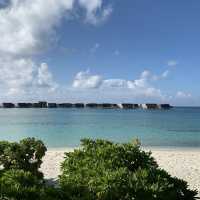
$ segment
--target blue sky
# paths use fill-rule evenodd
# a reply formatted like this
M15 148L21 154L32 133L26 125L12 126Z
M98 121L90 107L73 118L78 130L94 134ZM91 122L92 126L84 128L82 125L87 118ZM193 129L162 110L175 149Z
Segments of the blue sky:
M168 102L175 105L200 105L200 97L199 93L200 85L199 77L200 73L200 62L198 54L200 50L200 11L200 2L196 0L191 2L184 0L165 1L161 0L114 0L110 1L102 0L36 0L32 3L28 0L18 0L4 1L0 0L0 33L3 39L0 45L0 83L1 101L8 100L36 100L45 99L51 101L76 101L139 102Z

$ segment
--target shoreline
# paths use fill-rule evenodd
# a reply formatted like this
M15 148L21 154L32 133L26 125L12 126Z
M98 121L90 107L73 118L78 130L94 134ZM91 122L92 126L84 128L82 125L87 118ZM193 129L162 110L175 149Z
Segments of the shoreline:
M199 195L200 193L200 155L200 148L164 148L142 147L142 150L151 151L153 156L156 160L160 168L164 169L171 175L184 180L188 182L189 188L198 190ZM56 180L60 172L60 166L64 158L64 153L69 152L74 150L74 148L69 148L49 148L44 158L43 159L43 163L41 167L41 171L43 172L46 179L52 179Z

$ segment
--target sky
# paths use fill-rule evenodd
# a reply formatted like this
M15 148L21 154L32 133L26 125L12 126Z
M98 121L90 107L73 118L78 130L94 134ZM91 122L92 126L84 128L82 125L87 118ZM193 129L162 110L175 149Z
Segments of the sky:
M51 102L109 102L118 103L122 102L139 103L168 103L181 106L200 106L200 60L199 56L200 48L200 0L175 0L171 1L161 0L33 0L0 0L0 102L9 101L16 102L45 100Z

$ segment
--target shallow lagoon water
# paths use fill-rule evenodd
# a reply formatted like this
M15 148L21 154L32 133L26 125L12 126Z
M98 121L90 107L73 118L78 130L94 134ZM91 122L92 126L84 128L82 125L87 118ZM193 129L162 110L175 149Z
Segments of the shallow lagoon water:
M200 147L200 108L176 107L169 110L145 110L139 109L133 110L111 109L92 109L60 108L50 109L46 108L42 109L22 109L22 108L6 109L0 108L0 140L18 141L20 139L27 137L35 137L43 140L48 147L60 148L61 147L74 147L79 146L81 138L103 138L118 142L126 142L136 138L140 139L143 146L168 147Z

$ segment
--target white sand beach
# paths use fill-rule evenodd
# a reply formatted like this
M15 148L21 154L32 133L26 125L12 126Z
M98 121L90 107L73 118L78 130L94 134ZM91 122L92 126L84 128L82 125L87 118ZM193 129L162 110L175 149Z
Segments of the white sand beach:
M156 148L145 148L145 150L151 150L153 155L157 161L160 167L166 170L172 175L185 180L187 181L191 189L197 189L200 195L200 149L182 149L176 148L178 149L172 148L168 149ZM45 178L50 179L56 179L57 177L60 173L60 164L63 160L64 154L64 152L71 151L73 151L73 149L50 149L46 154L43 160L43 163L41 167L41 170L44 174Z

